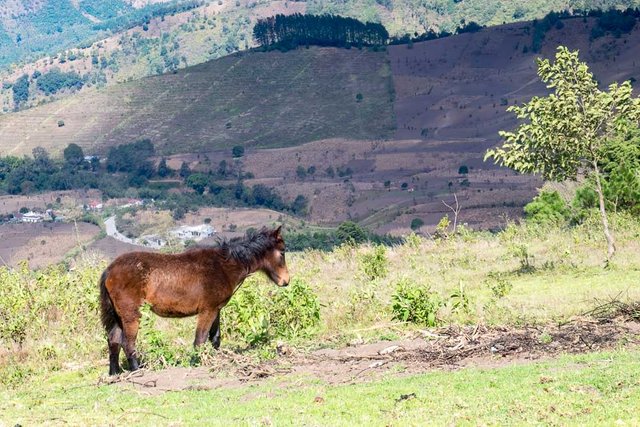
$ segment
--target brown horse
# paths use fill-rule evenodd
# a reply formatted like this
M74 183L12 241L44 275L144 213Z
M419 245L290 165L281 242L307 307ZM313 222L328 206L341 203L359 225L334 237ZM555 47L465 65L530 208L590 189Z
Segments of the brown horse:
M287 286L290 278L285 259L285 246L280 227L274 230L263 229L243 237L221 242L217 247L193 249L176 255L141 252L133 252L122 255L115 259L102 274L100 281L100 297L102 322L107 332L110 364L109 375L120 373L119 358L120 346L124 349L131 371L139 368L135 343L141 315L140 308L145 301L157 315L165 317L183 317L198 315L194 346L204 344L208 336L215 348L220 346L220 311L247 277L257 271L263 271L277 286Z

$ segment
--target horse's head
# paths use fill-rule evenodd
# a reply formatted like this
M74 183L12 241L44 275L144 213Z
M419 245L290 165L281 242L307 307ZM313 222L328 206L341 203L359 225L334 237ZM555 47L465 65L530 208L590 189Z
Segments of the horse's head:
M290 279L290 277L285 258L285 243L281 233L281 227L276 228L278 229L267 231L273 243L272 250L268 251L263 261L261 270L266 273L271 280L277 285L283 287L288 286Z

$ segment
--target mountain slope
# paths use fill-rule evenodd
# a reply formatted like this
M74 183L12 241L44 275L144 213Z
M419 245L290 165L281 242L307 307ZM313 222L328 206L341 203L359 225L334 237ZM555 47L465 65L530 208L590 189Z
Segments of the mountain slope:
M0 154L28 154L35 146L42 146L57 154L70 143L80 144L88 153L105 152L107 147L146 138L150 139L161 153L189 153L241 144L247 146L272 147L292 145L330 137L378 139L391 137L394 129L392 102L392 81L385 53L354 49L310 48L287 53L273 52L266 53L252 52L233 55L176 72L126 83L101 90L90 91L24 111L0 117Z
M488 28L481 31L410 45L390 46L386 52L312 48L286 52L250 52L232 55L173 73L133 81L99 90L94 89L17 113L0 116L0 154L29 154L34 146L43 146L56 154L69 143L77 143L90 152L105 152L107 147L148 137L164 154L198 152L229 147L237 144L260 147L290 146L327 138L378 139L409 139L468 142L470 151L479 152L496 143L498 130L513 128L515 120L505 107L547 92L536 76L535 57L552 56L559 43L581 51L581 58L589 63L601 83L639 78L636 58L640 57L640 25L630 33L593 39L589 36L596 19L572 18L547 31L541 54L531 53L532 23L520 23Z
M102 86L170 71L211 60L253 46L251 30L256 19L280 13L333 13L383 23L393 36L422 33L429 29L453 31L462 23L473 21L485 26L544 17L549 11L619 8L640 6L640 0L535 0L527 2L508 0L318 0L299 1L273 0L115 0L107 2L102 0L0 0L0 78L4 84L0 88L0 106L3 113L35 105L45 97L42 93L32 90L28 99L18 105L13 101L10 85L24 74L30 75L36 71L43 73L53 67L75 71L85 78L88 86L95 85Z
M534 53L529 49L533 32L531 23L521 23L492 27L473 34L467 34L415 44L409 49L405 46L393 46L388 49L394 78L396 97L397 139L456 140L480 141L480 150L498 142L498 130L513 128L516 124L514 115L505 111L508 106L525 102L533 96L546 94L547 90L537 77L535 59L539 57L553 57L558 44L580 50L580 58L588 63L595 77L604 86L614 81L619 81L640 79L640 25L631 32L617 37L603 37L592 40L590 36L595 19L572 18L563 20L563 25L547 31L541 53Z
M90 39L116 31L121 31L146 20L159 13L168 14L181 9L180 5L188 5L187 8L196 7L195 3L184 0L164 0L139 2L132 0L27 0L23 1L9 0L0 0L0 67L31 57L37 57L52 52L84 44Z

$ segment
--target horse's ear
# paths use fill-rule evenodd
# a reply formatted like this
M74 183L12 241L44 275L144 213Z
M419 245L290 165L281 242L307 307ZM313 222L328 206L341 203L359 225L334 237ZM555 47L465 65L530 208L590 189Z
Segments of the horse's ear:
M277 238L280 237L281 237L282 225L279 225L273 232L273 236Z

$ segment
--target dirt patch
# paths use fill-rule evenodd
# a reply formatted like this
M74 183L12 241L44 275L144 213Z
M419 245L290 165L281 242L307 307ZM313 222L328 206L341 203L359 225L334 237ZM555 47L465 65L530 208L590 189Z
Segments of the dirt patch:
M36 223L0 224L0 239L3 243L0 247L0 265L15 267L22 261L26 260L30 268L39 268L62 261L67 253L73 249L83 247L87 244L100 232L100 228L92 224L79 222L75 223Z
M204 366L193 368L172 368L160 371L139 371L103 381L132 387L147 394L155 394L171 391L196 389L205 390L223 387L238 387L248 382L254 382L276 376L284 379L295 376L309 376L325 381L330 384L343 384L371 380L387 375L403 375L424 372L436 369L457 369L470 366L483 367L499 367L517 363L525 363L566 353L581 353L609 349L617 346L638 344L640 337L640 323L626 320L603 320L580 319L561 325L517 328L459 327L450 327L432 331L419 331L416 336L397 341L387 341L351 346L339 349L324 349L311 352L301 352L284 346L278 347L279 359L258 363L245 356L228 351L221 351Z

